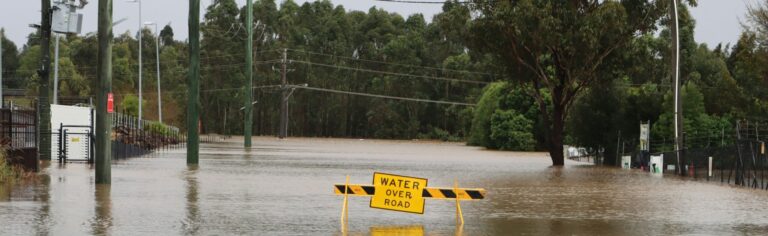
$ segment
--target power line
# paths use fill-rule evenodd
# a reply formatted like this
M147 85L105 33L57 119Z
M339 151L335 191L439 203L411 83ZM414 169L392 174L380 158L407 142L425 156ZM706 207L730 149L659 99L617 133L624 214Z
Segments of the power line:
M231 64L208 65L202 65L201 70L205 69L218 68L236 67L245 65L245 63L235 63ZM254 65L271 64L275 63L280 62L279 58L278 60L255 61L254 60ZM76 66L74 69L79 70L78 73L82 72L86 70L86 68L93 68L95 67L86 66L82 67ZM189 69L185 68L183 68L176 70L169 70L172 72L185 72ZM36 70L30 70L16 70L17 74L19 71L26 72L36 72ZM128 65L132 68L134 68L138 66L132 63ZM82 75L84 76L87 74L83 73ZM148 63L153 65L155 63ZM142 64L148 64L147 62Z
M484 72L480 72L474 71L462 70L448 69L435 67L421 66L404 64L387 62L372 60L349 57L336 55L323 53L309 51L292 49L287 49L290 51L294 51L294 52L311 54L337 58L359 61L377 63L377 64L392 65L401 66L415 68L419 68L437 70L445 71L458 72L473 74L487 75L494 76L498 76L495 74Z
M315 91L334 93L361 96L379 98L387 99L408 101L417 102L431 103L451 105L472 106L476 106L476 104L456 102L444 101L423 99L413 98L400 97L374 94L355 92L329 89L312 87L298 86L292 85L288 87L297 88Z
M242 86L237 88L230 88L210 89L200 90L201 93L226 92L233 91L239 91L243 90ZM282 86L280 85L266 85L264 86L253 86L252 89L257 89L278 88ZM182 90L180 91L164 91L161 93L166 94L183 94L188 92L183 90ZM133 93L115 93L115 95L121 96L130 95L137 95ZM156 92L147 92L143 94L156 94Z
M489 82L467 80L451 78L442 77L438 77L419 75L408 74L395 72L382 71L359 68L348 67L346 66L332 65L319 63L304 61L300 61L292 60L292 62L304 63L307 64L327 67L365 72L383 74L397 76L410 77L428 79L448 81L451 82L468 83L484 85L489 84Z

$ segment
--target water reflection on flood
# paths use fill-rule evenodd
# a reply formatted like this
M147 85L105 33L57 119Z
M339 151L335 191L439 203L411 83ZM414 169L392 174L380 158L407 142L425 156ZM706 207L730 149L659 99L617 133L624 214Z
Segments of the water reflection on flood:
M371 227L369 231L369 235L374 236L396 235L409 236L424 236L424 225L414 225L412 226L383 226Z
M393 235L400 236L414 236L435 235L437 232L431 232L428 234L426 233L424 225L391 225L389 226L374 226L370 227L367 231L363 232L349 232L348 227L342 228L342 232L338 235L347 236L367 235L374 236L389 236ZM454 230L452 235L447 232L443 232L447 234L438 234L441 235L449 235L460 236L464 235L462 225L457 225Z
M261 137L252 150L243 151L239 142L202 145L200 166L187 166L183 149L114 163L112 185L95 185L93 168L83 164L47 164L37 181L12 185L0 184L0 235L233 235L506 235L513 234L536 235L632 235L701 234L710 235L741 234L768 235L768 192L679 179L674 177L655 177L639 171L597 167L569 161L565 168L552 168L545 154L486 151L458 144L399 141L371 141L324 139L294 139L283 141ZM332 184L344 182L346 174L351 176L350 183L369 184L374 171L428 178L431 187L452 186L455 178L462 187L481 187L488 190L487 200L461 202L466 225L456 228L455 201L427 199L424 215L370 209L368 197L350 197L348 227L342 228L339 221L343 198L333 195Z
M182 222L182 233L188 235L194 235L198 233L200 225L200 221L198 201L198 184L196 174L199 168L197 165L188 166L188 170L184 173L184 177L186 181L186 218Z
M112 225L111 206L111 185L97 184L95 190L94 196L95 202L94 210L95 214L91 220L91 225L92 229L91 233L95 235L104 235L110 233L110 229Z

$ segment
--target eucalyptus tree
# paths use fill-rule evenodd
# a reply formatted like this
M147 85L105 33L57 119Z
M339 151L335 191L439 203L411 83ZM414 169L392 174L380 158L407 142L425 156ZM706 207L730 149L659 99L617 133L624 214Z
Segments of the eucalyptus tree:
M492 53L505 64L508 71L513 74L509 80L530 85L529 94L535 98L542 114L542 120L547 132L548 150L554 166L564 166L563 146L565 123L572 105L575 100L583 91L597 83L602 79L611 79L599 76L600 70L617 52L625 47L638 35L655 30L658 22L667 12L670 3L666 1L638 0L604 1L593 0L577 1L555 0L515 0L509 1L479 0L473 2L470 7L474 14L470 27L470 42L474 48L486 52ZM549 104L552 110L546 109Z
M205 91L201 91L201 120L204 132L223 132L224 122L220 122L224 113L238 115L235 111L242 106L243 91L234 89L240 87L245 78L242 69L245 53L243 52L246 34L242 24L238 19L240 11L235 0L215 0L207 7L201 27L202 38L201 43L201 86Z

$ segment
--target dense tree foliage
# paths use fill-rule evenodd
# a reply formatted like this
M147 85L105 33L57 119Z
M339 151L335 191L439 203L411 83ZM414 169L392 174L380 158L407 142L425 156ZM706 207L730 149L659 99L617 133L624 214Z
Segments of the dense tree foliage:
M646 34L634 38L627 49L620 52L620 59L613 65L614 79L591 88L576 101L567 125L570 144L587 147L595 151L603 150L608 164L616 160L617 149L624 147L626 152L638 149L639 122L652 122L650 152L674 151L673 97L672 80L669 72L670 36L668 29L664 28L657 36ZM707 45L696 43L693 37L695 22L682 4L680 8L681 67L684 138L684 148L714 147L731 144L736 120L764 117L768 114L759 110L758 104L765 100L759 97L757 90L764 90L765 86L746 83L747 73L759 73L753 68L743 71L733 68L754 63L756 52L756 44L751 44L754 34L747 32L730 52L727 46L718 45L712 50ZM759 78L758 74L752 74L753 78Z
M486 87L475 109L468 141L469 145L477 145L495 149L529 151L544 148L545 140L542 134L539 111L534 99L526 94L522 88L515 88L512 84L505 82L495 82Z
M19 53L18 49L15 43L9 40L5 36L4 29L0 28L0 35L2 35L2 53L2 72L3 78L7 78L11 76L11 75L15 75L18 68L20 64L19 57L18 58ZM6 80L2 81L4 85L13 86L17 86L21 82L18 79L10 81Z
M549 150L554 165L562 165L562 143L605 152L608 163L614 160L620 144L628 150L636 149L640 122L652 122L652 151L667 151L673 147L670 62L669 2L641 0L600 1L551 1L537 0L446 2L441 12L428 21L420 13L406 17L373 7L367 11L349 11L326 0L298 4L293 1L260 0L254 2L254 82L255 86L254 133L258 135L275 134L279 123L281 67L285 61L287 84L300 86L291 93L289 135L300 136L465 140L470 144L505 150ZM768 116L768 69L762 65L768 62L768 10L765 5L755 6L747 17L750 24L735 45L704 45L694 41L695 22L687 10L695 1L680 3L681 72L687 147L721 146L737 119ZM202 128L205 133L242 134L246 32L244 9L233 0L213 0L206 10L201 27ZM138 107L138 49L143 50L143 112L148 119L157 119L155 40L160 40L161 77L164 121L181 127L185 118L187 42L175 40L172 27L164 26L157 39L151 29L142 29L143 44L139 48L135 32L126 32L115 37L113 49L113 86L119 110L136 115ZM96 75L96 38L94 34L62 37L60 51L61 96L92 96ZM12 43L3 43L5 87L27 89L29 96L37 93L36 71L40 52L39 38L34 32L19 51ZM454 103L440 104L423 101L448 101Z
M292 1L261 0L254 3L254 36L255 86L254 133L262 136L276 133L279 120L280 74L283 52L287 53L287 84L306 84L310 87L414 99L474 104L484 86L501 75L490 57L469 53L462 37L464 23L453 15L469 15L467 9L449 7L429 23L422 15L402 16L376 8L364 12L347 10L328 1L321 1L298 4ZM315 136L393 138L437 138L447 140L462 140L467 135L473 115L471 106L408 101L297 89L293 92L290 102L289 133L294 136ZM215 0L207 7L201 27L201 86L202 126L205 133L242 134L242 114L246 38L245 9L232 0ZM164 121L179 126L185 119L183 112L186 108L185 74L187 57L186 42L173 40L173 28L164 26L159 34ZM68 36L61 39L62 96L89 96L95 77L95 34ZM123 104L137 104L138 80L138 45L135 33L126 32L115 37L113 49L113 86L119 110L135 115L137 107ZM149 119L157 119L157 81L155 67L155 33L146 28L141 31L143 60L143 115ZM19 58L21 67L13 76L25 79L19 88L28 88L29 95L36 94L35 72L39 50L33 33Z
M547 134L547 147L554 165L564 165L563 147L565 124L574 101L585 90L596 84L613 78L614 71L610 70L620 54L638 34L646 33L654 30L658 20L665 14L668 4L664 1L640 1L636 0L614 1L560 1L538 0L518 0L516 1L476 1L472 6L473 11L477 16L470 25L470 41L475 48L492 54L506 67L507 71L514 74L512 80L531 86L528 93L535 98L542 114L542 122Z

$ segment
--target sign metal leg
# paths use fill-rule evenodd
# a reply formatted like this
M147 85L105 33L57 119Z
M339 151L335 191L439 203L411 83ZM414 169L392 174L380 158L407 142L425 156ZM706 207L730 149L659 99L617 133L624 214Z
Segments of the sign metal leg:
M349 181L349 175L347 175L344 190L344 196L342 209L341 216L341 221L342 231L345 232L346 227L346 222L348 219L348 201Z
M460 204L460 198L458 194L458 182L459 181L455 180L454 185L454 192L456 195L456 207L457 221L457 225L463 226L464 222L463 215Z

